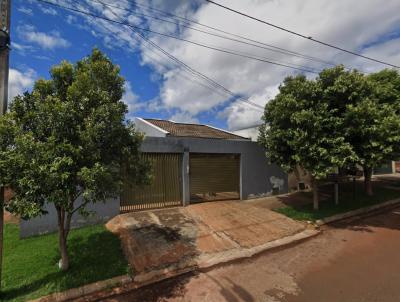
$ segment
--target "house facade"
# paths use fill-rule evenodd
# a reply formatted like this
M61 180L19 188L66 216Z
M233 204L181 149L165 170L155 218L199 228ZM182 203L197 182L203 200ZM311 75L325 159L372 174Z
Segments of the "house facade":
M153 167L153 180L152 185L140 188L134 187L126 187L121 197L121 212L167 206L184 205L199 202L232 199L244 199L278 193L286 193L288 189L287 182L287 174L277 166L268 164L264 149L255 142L243 136L207 125L180 123L164 120L135 118L135 126L138 131L144 133L145 138L141 148L145 158L151 162Z
M136 129L145 135L141 148L144 158L151 163L153 179L150 185L139 187L126 183L119 198L88 205L88 210L95 213L89 217L83 217L78 212L74 214L71 223L72 227L77 227L104 222L121 213L174 206L183 206L199 202L225 200L243 199L288 192L288 176L282 169L275 165L268 164L265 154L265 150L258 144L250 139L224 130L205 125L179 123L163 120L135 118ZM51 204L47 209L49 214L26 221L20 220L20 237L26 237L51 232L57 230L57 216L54 208ZM82 201L78 199L77 206Z

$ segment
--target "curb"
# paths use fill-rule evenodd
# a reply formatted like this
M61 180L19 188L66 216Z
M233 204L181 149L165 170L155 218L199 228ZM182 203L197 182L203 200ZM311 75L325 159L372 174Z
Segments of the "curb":
M31 300L28 302L47 302L62 301L66 301L78 298L87 295L91 294L95 292L103 290L107 288L110 288L118 286L122 286L131 282L132 282L132 278L127 275L118 276L113 278L89 284L76 288L70 289L63 292L59 292L48 295L37 299Z
M315 223L318 226L322 226L331 223L335 222L355 216L363 215L364 214L387 207L398 204L400 203L400 199L393 199L395 200L390 200L385 202L370 206L358 209L340 214L335 215L322 219L317 220Z
M83 301L93 301L102 299L124 293L145 286L171 278L197 270L204 270L209 269L215 266L226 264L230 262L252 257L263 252L297 243L315 236L322 232L316 229L306 229L301 232L278 239L252 248L244 249L237 249L232 251L218 253L210 259L205 261L200 258L197 265L175 270L164 270L156 271L157 274L142 274L136 275L133 279L127 275L120 276L90 284L84 286L53 294L30 301L31 302L62 302L80 298Z
M199 260L199 269L209 269L215 266L225 264L234 261L252 257L256 255L279 247L283 247L288 245L297 243L309 238L313 237L321 233L321 231L313 228L314 229L307 229L293 235L291 235L278 239L265 243L261 245L250 248L240 249L231 250L226 252L216 253L212 258L205 261Z

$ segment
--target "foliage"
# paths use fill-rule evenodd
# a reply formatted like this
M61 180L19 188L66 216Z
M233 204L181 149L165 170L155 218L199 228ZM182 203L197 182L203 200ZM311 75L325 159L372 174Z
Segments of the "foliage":
M298 165L307 170L316 179L321 179L333 172L332 168L342 166L354 160L355 156L349 143L346 142L342 130L343 125L342 120L334 114L336 108L330 108L328 100L322 97L323 91L318 83L307 79L303 76L287 77L279 89L279 94L266 105L264 116L264 125L261 129L259 140L266 148L268 158L289 171Z
M127 107L122 101L124 80L119 74L119 68L95 48L91 55L73 65L65 61L51 69L51 80L40 79L36 82L32 91L14 99L8 117L14 127L14 145L7 161L9 183L15 194L8 206L9 210L27 219L46 213L47 204L53 204L57 210L60 233L60 247L63 269L68 269L68 259L66 243L72 217L75 212L85 215L89 214L85 207L90 203L104 202L109 198L118 197L123 181L129 181L135 183L146 183L148 179L148 165L140 159L139 149L142 139L130 123L125 122ZM77 205L77 197L82 197L82 203Z
M56 244L58 239L56 234L45 235L24 239L19 239L19 230L17 225L5 224L5 248L3 285L1 301L24 301L37 298L41 296L81 286L87 284L125 274L127 269L127 264L121 249L120 241L116 236L108 231L102 226L93 226L72 230L68 240L71 256L71 269L67 272L59 271L57 264L59 256Z
M293 169L298 165L308 170L315 179L322 179L335 168L347 168L357 164L363 166L366 182L366 190L372 195L371 179L372 171L386 162L400 156L400 74L393 70L384 70L367 76L355 70L346 71L342 65L332 68L323 70L316 79L308 80L303 76L289 77L282 84L278 95L266 105L264 117L264 125L261 129L259 140L266 147L268 157L288 170Z

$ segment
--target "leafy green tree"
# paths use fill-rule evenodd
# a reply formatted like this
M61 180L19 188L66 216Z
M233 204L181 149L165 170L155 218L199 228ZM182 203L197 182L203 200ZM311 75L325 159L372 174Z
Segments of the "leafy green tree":
M318 183L336 168L343 166L355 160L355 156L350 144L346 142L342 128L342 120L333 113L336 109L330 107L329 102L323 98L323 90L317 81L307 80L305 76L287 77L279 89L279 94L265 106L264 123L260 130L259 142L266 147L266 154L270 161L278 164L286 170L290 171L299 166L311 173L312 181L314 209L318 209L319 205L318 198Z
M127 107L122 101L124 80L120 75L120 69L98 50L94 49L91 55L73 65L65 61L51 69L51 80L40 79L36 82L32 91L14 99L7 117L12 121L16 128L13 140L14 147L7 160L7 182L15 193L9 204L9 209L25 218L46 214L46 206L51 203L57 210L59 232L60 268L67 271L69 265L67 242L73 214L77 212L88 216L87 205L96 202L105 202L109 198L118 197L123 180L139 184L148 182L148 165L140 159L139 148L143 137L136 132L131 123L125 121ZM78 196L82 198L82 204L77 203Z
M393 106L387 103L381 104L375 99L369 99L367 98L354 105L349 105L345 114L346 134L348 140L352 145L353 149L357 155L359 164L363 167L365 186L365 190L368 195L373 195L371 178L374 168L380 167L384 163L393 159L398 150L400 143L400 119L397 113L393 110Z
M398 128L400 108L400 78L397 72L392 70L384 70L367 76L355 70L346 71L342 65L322 71L316 80L323 91L323 98L328 102L333 114L343 120L343 128L347 141L352 147L357 156L357 164L363 167L366 194L373 195L371 177L374 169L379 167L386 162L395 158L400 147L399 140L400 129Z
M4 218L4 209L6 205L4 198L5 197L4 190L5 186L10 183L8 160L10 155L13 150L14 143L13 139L14 137L15 129L11 120L10 121L6 115L1 115L0 118L0 287L1 289L2 273L3 244Z
M345 120L347 137L358 157L358 163L363 167L366 193L371 196L373 192L371 178L374 169L379 167L386 162L393 160L400 156L400 75L397 71L385 69L379 72L364 76L362 80L369 89L366 88L367 94L364 92L363 98L357 102L347 106L347 110L344 116Z

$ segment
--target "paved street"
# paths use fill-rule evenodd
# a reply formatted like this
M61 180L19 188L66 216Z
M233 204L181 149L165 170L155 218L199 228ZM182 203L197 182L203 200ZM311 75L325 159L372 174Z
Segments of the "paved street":
M400 301L400 207L356 222L332 226L321 235L293 247L266 253L254 258L214 269L196 275L191 274L149 286L121 296L110 298L106 301L241 301L301 302L320 301L351 302L370 301L388 302Z

